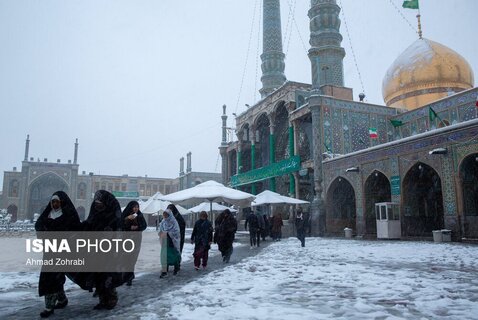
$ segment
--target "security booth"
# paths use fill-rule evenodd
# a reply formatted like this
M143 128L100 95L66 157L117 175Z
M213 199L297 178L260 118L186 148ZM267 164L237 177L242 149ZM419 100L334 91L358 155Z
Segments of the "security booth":
M376 219L377 229L377 239L400 239L401 237L400 209L398 203L388 202L384 202L380 203L376 203L375 206Z

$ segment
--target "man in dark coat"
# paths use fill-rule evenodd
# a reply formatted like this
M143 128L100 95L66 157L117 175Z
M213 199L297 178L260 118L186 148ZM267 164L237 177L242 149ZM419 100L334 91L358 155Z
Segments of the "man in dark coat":
M232 214L229 209L225 209L216 219L215 224L214 243L218 244L219 251L221 252L223 258L223 262L228 263L232 254L233 250L233 243L237 229L237 222Z
M121 219L122 223L122 231L130 231L135 232L129 237L134 241L135 247L132 257L127 258L132 260L131 263L134 268L140 251L142 239L142 232L146 229L147 225L146 221L139 207L139 203L136 201L130 201L122 213ZM132 285L132 280L135 278L134 271L129 272L125 272L123 277L129 287Z
M260 248L260 242L261 234L265 226L264 220L262 216L259 212L255 213L251 211L248 215L245 222L245 229L246 231L249 223L249 227L250 241L251 249L256 246Z
M301 241L301 246L305 248L305 236L307 223L305 214L303 213L301 208L300 207L297 211L296 215L295 224L297 234L297 238Z
M122 229L121 216L121 208L119 203L113 194L105 190L98 190L95 194L88 218L82 224L82 231L119 231ZM112 309L116 306L118 299L117 293L115 288L123 284L123 274L120 272L110 272L78 273L69 275L71 280L78 284L83 289L92 291L92 287L96 288L95 296L97 294L99 298L99 302L93 309Z
M207 212L203 211L200 214L200 219L196 221L191 235L191 243L195 243L194 254L193 252L195 269L198 271L202 260L202 266L204 270L207 266L208 256L208 252L213 239L213 228L211 222L207 218Z
M48 204L43 212L36 221L35 227L36 231L42 232L59 231L70 231L80 229L80 221L79 216L73 204L67 194L62 191L56 191L52 196ZM54 309L61 309L67 306L68 300L64 292L65 274L62 272L46 272L41 270L38 289L40 296L45 296L45 310L39 314L43 319L54 313Z

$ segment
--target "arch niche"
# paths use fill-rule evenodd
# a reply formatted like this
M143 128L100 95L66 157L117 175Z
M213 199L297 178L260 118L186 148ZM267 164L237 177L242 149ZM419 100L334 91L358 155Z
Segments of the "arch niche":
M444 229L444 213L441 180L437 172L429 165L422 163L417 163L411 167L405 176L402 187L403 193L402 231L403 236L432 236L432 230Z
M391 202L391 191L390 182L386 176L382 172L378 171L374 171L368 177L365 183L364 187L365 209L365 230L367 234L376 234L377 230L376 226L375 207L375 203L384 202Z
M61 191L68 192L68 186L65 180L53 173L48 173L36 178L29 187L28 190L29 197L27 209L27 218L32 219L35 212L36 213L42 213L49 201L52 194L57 191Z
M10 222L13 222L17 221L18 217L17 218L18 208L16 205L12 204L13 205L9 205L7 209L7 214L10 214L11 216Z
M326 232L329 234L336 234L343 235L345 227L355 229L356 223L356 200L354 188L344 177L337 177L330 186L327 193L326 202Z
M464 237L478 237L478 152L465 157L461 164L459 171L462 192L463 216Z

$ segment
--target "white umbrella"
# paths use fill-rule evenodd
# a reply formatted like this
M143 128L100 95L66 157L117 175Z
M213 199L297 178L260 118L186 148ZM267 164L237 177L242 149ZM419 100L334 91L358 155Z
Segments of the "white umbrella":
M251 206L257 206L269 204L306 204L311 202L285 196L279 194L271 191L269 190L265 190L256 196L256 198L251 204Z
M145 202L141 202L140 205L140 209L142 213L147 214L159 215L160 214L167 209L167 206L172 203L171 202L162 200L160 199L165 195L163 195L159 192L156 193L156 194L152 196ZM189 213L189 211L181 206L177 205L176 207L180 213L180 214L185 215Z
M247 207L250 206L251 201L255 199L254 195L241 191L226 187L218 182L211 180L209 180L193 187L163 196L162 199L175 203L179 203L185 205L194 205L206 201L210 201L210 207L209 209L212 217L212 204L214 201L219 202L224 202L235 205Z
M210 211L210 203L208 202L204 202L194 207L188 210L194 213L198 213L204 211ZM237 210L235 209L233 209L223 205L221 205L215 202L213 202L212 205L212 211L225 211L223 210L228 209L232 212L237 212Z
M215 181L210 180L188 189L183 190L163 196L162 195L162 200L170 201L174 203L178 203L184 205L192 205L200 203L204 201L209 201L211 204L213 201L220 202L224 202L241 206L249 206L251 201L254 200L255 196L251 194L241 191L226 187L223 185Z

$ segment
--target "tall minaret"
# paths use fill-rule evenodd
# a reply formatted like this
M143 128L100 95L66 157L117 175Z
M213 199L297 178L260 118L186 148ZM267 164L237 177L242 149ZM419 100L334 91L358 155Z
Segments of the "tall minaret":
M74 152L74 159L73 163L76 164L77 164L78 150L78 140L76 137Z
M26 143L25 146L24 161L28 161L29 151L29 144L30 142L29 135L27 135Z
M311 7L308 13L310 20L310 47L308 55L311 61L312 71L312 86L317 89L324 85L344 86L343 67L343 60L345 56L345 50L341 47L342 37L339 31L341 22L339 18L340 9L335 0L311 0Z
M280 6L280 0L263 0L263 52L261 56L262 63L261 67L262 71L262 78L261 76L262 87L260 91L262 99L286 82L286 78L284 74L285 67L284 56L282 45L281 23Z

